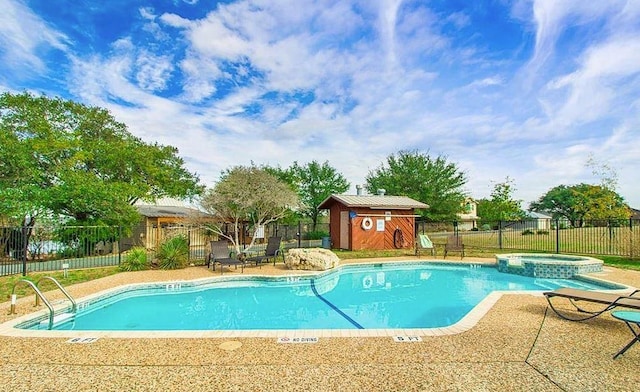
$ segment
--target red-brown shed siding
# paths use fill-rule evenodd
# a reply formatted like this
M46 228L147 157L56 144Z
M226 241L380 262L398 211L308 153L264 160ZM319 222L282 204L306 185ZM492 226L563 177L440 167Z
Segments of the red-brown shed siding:
M413 215L414 210L384 210L365 208L362 207L350 208L339 203L335 203L330 208L330 235L333 248L340 248L340 227L341 211L354 212L358 215L349 219L348 232L349 244L345 249L353 250L372 249L378 250L391 249L396 249L394 242L394 235L396 228L400 229L404 240L400 247L403 248L413 248L415 235L415 219ZM362 229L362 222L365 217L370 217L373 222L372 228L368 230ZM383 232L377 231L377 220L382 219L385 225ZM387 221L384 215L386 211L391 212L391 219Z
M344 205L338 203L334 203L330 208L330 224L329 226L332 248L340 248L340 223L341 211L349 211ZM349 247L344 249L350 249L350 245Z
M413 248L414 244L414 219L412 210L382 210L363 208L353 208L358 215L350 221L351 236L351 250L372 249L378 250L408 248ZM372 219L373 224L371 229L365 230L362 226L363 220L368 217ZM377 224L378 220L384 221L384 231L377 231ZM400 229L401 235L397 238L400 242L394 240L394 236L396 229ZM386 220L384 216L385 212L390 212L391 216L390 220Z

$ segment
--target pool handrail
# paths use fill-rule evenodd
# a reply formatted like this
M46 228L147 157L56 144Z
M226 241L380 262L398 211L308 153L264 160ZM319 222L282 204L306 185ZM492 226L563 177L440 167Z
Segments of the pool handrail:
M48 329L52 329L53 324L54 320L54 311L53 307L38 288L36 284L31 281L27 279L21 279L15 283L13 287L11 295L12 301L11 303L10 314L15 314L15 289L19 283L23 282L27 283L31 287L32 287L35 293L36 297L36 304L33 306L38 306L38 300L40 297L49 310L49 324Z
M53 282L64 295L68 298L72 305L71 310L72 313L75 313L77 309L77 304L76 302L71 296L62 286L56 279L50 276L44 276L37 281L35 285L38 287L41 281L45 279L47 279ZM39 303L38 302L38 297L36 297L36 307Z

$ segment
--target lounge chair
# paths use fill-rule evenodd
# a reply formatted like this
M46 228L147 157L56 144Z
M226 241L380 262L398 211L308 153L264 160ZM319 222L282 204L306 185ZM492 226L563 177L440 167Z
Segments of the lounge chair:
M423 234L419 234L421 235L418 235L418 239L416 241L416 247L415 252L416 256L420 256L420 251L423 250L430 250L432 256L436 256L436 250L434 245L427 235Z
M460 252L461 256L461 260L465 255L464 250L464 246L463 241L461 236L457 235L450 235L447 239L445 246L444 253L444 259L449 252Z
M573 321L584 321L598 316L605 312L619 307L629 309L640 310L640 290L636 290L631 293L626 295L622 295L618 293L608 293L597 291L586 290L567 288L560 288L553 291L545 292L544 294L552 310L560 317L566 320ZM551 300L554 298L563 298L568 299L570 303L575 309L563 310L556 307ZM578 304L579 301L600 306L596 309L592 310L588 310ZM580 316L572 315L576 311L581 314Z
M613 311L612 314L613 317L620 320L624 322L632 333L634 338L628 342L619 352L614 355L613 359L617 359L621 355L623 354L636 343L640 341L640 312L634 311ZM634 329L633 325L635 325L635 329Z
M275 266L278 255L282 255L283 261L284 263L284 254L280 250L281 241L281 237L270 237L268 240L267 246L263 254L248 257L245 261L255 261L257 266L265 260L273 259L273 264Z
M205 263L207 267L211 266L215 272L215 265L216 263L220 264L220 270L222 275L223 270L223 266L235 266L236 271L239 264L242 268L242 272L244 272L244 268L245 262L241 260L230 257L230 252L228 246L227 240L221 240L219 241L211 241L211 250L209 254Z

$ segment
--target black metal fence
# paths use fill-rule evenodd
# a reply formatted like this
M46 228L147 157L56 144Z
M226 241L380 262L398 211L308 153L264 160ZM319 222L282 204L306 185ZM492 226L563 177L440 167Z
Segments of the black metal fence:
M209 242L219 236L206 228L183 225L140 225L128 230L118 227L91 226L33 227L0 227L0 276L19 274L25 274L29 272L102 267L119 265L125 252L135 246L144 247L151 251L155 251L169 238L182 234L188 239L190 263L198 264L203 262L209 250ZM285 248L321 246L322 237L328 235L329 229L328 224L318 224L314 232L311 224L300 222L294 225L271 224L266 226L261 234L262 238L256 239L256 248L266 247L266 239L271 236L281 236ZM249 229L246 225L242 228L240 242L244 249L251 241ZM231 232L231 227L225 227L226 231Z
M197 264L203 263L208 251L210 241L218 236L205 228L182 225L141 225L128 230L118 227L65 226L61 227L0 227L0 276L40 271L102 267L119 265L125 252L135 246L141 246L154 251L167 239L177 235L186 235L190 249L190 263ZM438 222L416 221L416 233L428 234L435 244L443 244L449 235L454 234L461 236L466 248L474 248L484 252L521 251L625 256L632 258L640 257L640 220L598 221L586 221L579 227L573 227L565 220L531 220L490 222L482 222L480 226L469 222ZM329 224L318 224L314 231L311 224L301 222L293 225L270 224L265 227L257 242L257 248L265 247L267 237L281 236L284 248L303 247L318 247L324 245L322 239L329 235ZM244 226L240 242L244 248L251 240L249 228ZM232 227L225 227L226 231L231 232Z
M428 235L436 243L446 241L446 237L453 233L462 236L465 247L489 250L507 250L558 253L586 254L623 256L633 258L640 257L640 220L635 219L617 220L606 220L582 221L580 227L574 227L568 221L547 219L533 219L529 220L489 222L482 222L479 228L473 222L438 222L416 221L416 232Z

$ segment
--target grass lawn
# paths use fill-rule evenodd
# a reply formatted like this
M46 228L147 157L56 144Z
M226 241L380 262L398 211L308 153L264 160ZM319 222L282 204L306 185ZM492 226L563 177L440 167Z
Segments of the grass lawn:
M31 273L26 276L18 275L6 276L0 278L0 301L9 300L14 286L18 281L24 278L35 283L44 276L50 276L54 278L64 287L74 284L100 278L118 273L119 271L118 267L101 267L101 268L69 270L65 278L63 271L36 272ZM19 297L34 294L32 288L27 283L23 283L16 286L15 293ZM44 280L37 286L43 292L55 289L57 287L49 280Z
M517 249L534 251L553 252L557 249L562 253L572 253L577 254L584 253L593 255L604 254L621 255L630 254L630 248L635 248L633 253L638 254L640 250L640 230L635 228L631 231L625 227L585 227L559 230L556 234L555 230L546 230L526 231L530 234L524 234L524 230L482 231L460 232L466 246L480 248L498 248L502 245L502 249ZM431 235L434 243L443 240L436 234ZM509 251L502 251L503 254Z
M640 259L631 260L627 258L612 256L591 256L603 260L606 265L623 269L640 270Z

